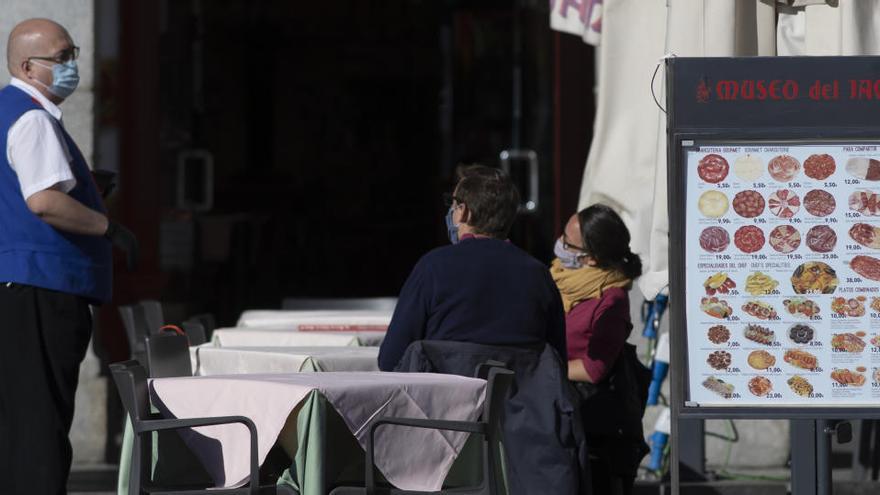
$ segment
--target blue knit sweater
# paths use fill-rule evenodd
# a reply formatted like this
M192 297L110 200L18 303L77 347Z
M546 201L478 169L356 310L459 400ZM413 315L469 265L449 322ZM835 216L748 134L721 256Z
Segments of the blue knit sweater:
M523 346L549 343L566 361L565 320L560 296L546 266L509 242L488 238L467 237L457 244L434 249L420 259L402 288L396 308L378 357L380 370L393 371L409 344L418 340L448 340L493 345Z

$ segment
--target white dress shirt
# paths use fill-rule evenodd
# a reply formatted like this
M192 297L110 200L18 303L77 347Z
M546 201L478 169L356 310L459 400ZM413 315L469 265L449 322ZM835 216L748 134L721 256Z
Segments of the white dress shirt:
M60 108L47 99L37 90L22 80L12 77L10 84L24 91L38 102L44 109L26 111L10 128L7 137L7 160L18 177L23 197L26 199L35 193L56 186L66 194L75 187L76 181L70 166L72 156L60 129L62 114Z

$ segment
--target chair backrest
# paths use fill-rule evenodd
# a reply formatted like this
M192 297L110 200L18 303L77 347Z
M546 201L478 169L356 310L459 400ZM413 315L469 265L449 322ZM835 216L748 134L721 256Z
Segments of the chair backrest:
M164 316L161 304L159 301L153 300L143 300L138 303L138 305L141 309L141 318L143 318L143 323L147 329L147 335L153 335L158 334L160 329L164 324Z
M214 330L217 326L216 324L216 320L213 314L209 313L201 313L203 314L198 314L191 317L190 320L193 320L201 322L205 334L206 340L210 339Z
M183 441L176 431L161 431L154 433L145 432L143 422L147 420L156 419L151 413L146 370L136 360L110 364L111 372L122 402L131 422L133 432L131 454L128 475L128 493L137 494L144 493L142 483L158 484L172 483L178 486L211 486L211 479ZM174 491L174 493L211 493L202 490L190 492Z
M486 396L482 416L482 420L491 426L494 425L500 428L508 392L515 379L515 373L505 367L503 363L491 360L478 366L476 374L476 377L487 380Z
M201 313L196 315L190 316L188 321L196 321L202 324L202 329L205 334L205 342L209 341L214 333L214 329L217 328L217 320L212 313Z
M502 421L507 475L512 493L542 493L551 485L558 493L576 493L579 486L585 486L580 473L587 457L583 432L576 409L577 403L568 385L566 365L551 346L529 347L495 346L453 341L427 340L414 342L407 348L395 371L447 373L471 377L477 366L490 360L501 362L516 374L503 403L504 417ZM491 399L488 413L493 414Z
M158 378L188 376L192 376L192 366L190 358L188 341L186 335L168 334L148 336L146 342L146 350L149 373L150 378Z
M181 323L181 325L189 341L189 346L194 346L203 344L207 341L204 326L201 321L195 318L192 318Z
M123 362L110 364L110 369L122 402L131 422L133 431L131 457L128 477L129 493L141 493L142 481L151 480L152 458L154 444L152 440L153 436L139 434L142 430L141 422L150 418L150 402L147 381L147 372L139 362L132 360Z
M146 380L147 372L136 359L122 362L109 364L110 370L123 405L133 425L137 425L141 420L147 418L150 413L148 392Z
M397 302L397 297L351 298L300 298L292 297L282 299L282 310L359 310L382 311L393 312Z
M505 407L509 390L513 383L515 376L514 371L488 364L487 369L487 381L486 396L481 420L487 424L487 434L485 440L485 448L483 452L484 475L484 483L488 482L489 493L500 493L498 486L503 483L495 476L501 472L500 466L503 454L501 440Z
M142 312L141 307L134 305L120 305L118 310L126 332L126 335L132 357L137 357L143 353L145 349L144 340L147 335L146 330L146 326L142 324L138 314Z

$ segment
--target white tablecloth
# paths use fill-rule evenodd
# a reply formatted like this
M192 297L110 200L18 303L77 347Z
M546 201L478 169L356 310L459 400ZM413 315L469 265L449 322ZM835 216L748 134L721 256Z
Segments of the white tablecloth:
M185 418L208 416L242 415L251 418L257 426L260 464L278 437L295 436L294 425L285 425L294 408L313 390L318 390L338 412L360 444L364 447L371 420L382 417L407 417L470 421L478 417L485 395L485 380L438 374L408 373L355 372L351 373L313 373L187 377L152 379L149 386L153 400L166 417ZM390 482L402 489L428 491L438 490L467 437L463 434L416 428L383 427L378 430L376 440L376 466ZM200 458L219 486L234 486L244 483L249 475L249 437L245 428L239 425L222 425L183 430L181 435Z
M386 330L392 315L389 311L339 310L307 311L297 310L249 310L242 313L236 325L238 327L287 327L292 330L311 331L351 331L366 330L371 331Z
M193 369L197 375L241 374L246 373L285 373L307 371L331 372L336 371L379 371L377 363L378 348L372 347L215 347L210 344L190 348Z
M216 329L212 335L212 344L217 347L291 347L314 346L380 346L386 332L371 331L351 332L303 332L281 327L237 327Z

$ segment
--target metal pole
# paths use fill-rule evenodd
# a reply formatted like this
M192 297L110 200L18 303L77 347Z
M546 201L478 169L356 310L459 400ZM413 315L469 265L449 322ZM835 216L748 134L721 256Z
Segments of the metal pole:
M679 435L679 421L677 412L673 412L671 421L670 444L670 454L669 459L670 467L671 495L680 495L680 479L679 450L680 446Z
M816 456L816 443L817 439L816 422L812 420L790 420L790 429L791 469L791 493L799 495L817 495Z
M686 420L680 420L678 424L679 450L679 463L682 468L680 472L680 477L686 481L706 481L705 462L705 422L701 419L688 419Z
M832 464L831 460L832 450L831 432L835 422L828 420L817 420L815 429L816 441L816 489L817 495L831 495L833 491L832 480Z
M679 421L682 403L682 398L684 387L683 379L684 373L684 362L678 342L670 339L670 367L668 376L670 397L669 405L671 414L670 429L670 451L669 458L671 490L672 495L680 495L680 481L681 471L679 463L680 453L680 429ZM676 324L678 320L677 304L669 307L670 337L674 339L677 335L677 329ZM677 278L676 273L671 273L671 279Z

